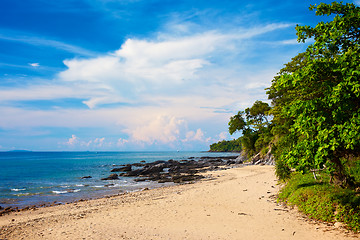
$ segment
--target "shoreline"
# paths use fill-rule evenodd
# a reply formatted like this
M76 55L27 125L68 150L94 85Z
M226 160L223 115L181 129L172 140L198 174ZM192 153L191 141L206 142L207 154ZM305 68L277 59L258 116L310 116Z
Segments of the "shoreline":
M124 195L130 193L153 189L161 188L175 185L171 184L161 184L154 182L149 182L149 185L146 187L139 187L132 190L123 190L115 189L111 191L107 189L106 193L97 194L95 193L88 195L80 197L69 197L64 201L43 202L43 201L39 202L36 204L21 205L21 207L16 206L12 206L9 204L5 205L5 207L0 206L0 217L10 213L16 213L24 211L33 210L55 206L71 204L81 202L96 200L104 198L115 197Z
M296 211L276 203L275 197L279 189L272 166L258 166L251 165L238 168L202 173L207 177L193 184L184 184L129 193L108 197L14 213L0 217L0 239L88 239L312 239L354 239L358 236L325 223L317 223L307 219Z
M0 215L8 211L16 211L19 209L72 202L83 199L92 199L115 194L147 188L163 187L161 185L168 185L174 182L173 176L186 173L182 166L187 164L192 165L191 161L196 160L200 161L202 157L208 156L206 161L210 161L214 158L223 158L222 165L230 155L229 153L212 154L188 152L182 153L165 153L161 152L157 153L108 153L104 154L86 153L69 154L57 153L32 153L14 153L10 156L4 157L6 163L7 157L9 163L13 157L18 157L21 163L19 167L11 163L5 166L4 169L9 169L10 175L5 172L0 176L9 176L3 178L3 185L0 189ZM37 164L38 159L45 159L49 159L52 164L43 165ZM166 175L160 170L168 168L173 167L171 174ZM131 169L116 171L116 169L127 168L128 165L133 165ZM138 170L146 167L151 167L146 173ZM60 172L52 166L62 165ZM18 175L24 175L25 178L19 179ZM111 175L115 175L115 178L108 179ZM196 168L191 177L195 177ZM158 162L157 167L151 164ZM67 165L71 166L68 172ZM177 172L178 168L183 172ZM179 177L178 181L184 180ZM194 165L187 168L194 168ZM126 173L128 176L121 176ZM49 176L52 178L48 180Z

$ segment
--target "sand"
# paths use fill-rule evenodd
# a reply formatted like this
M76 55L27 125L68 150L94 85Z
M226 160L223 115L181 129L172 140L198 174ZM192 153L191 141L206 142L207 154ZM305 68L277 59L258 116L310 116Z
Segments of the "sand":
M113 197L86 201L14 213L0 217L0 239L148 239L287 239L358 239L359 235L354 234L341 227L333 224L319 223L309 220L294 209L276 203L275 197L280 187L277 183L272 166L248 166L220 171L205 173L207 179L193 184L187 184L135 192Z

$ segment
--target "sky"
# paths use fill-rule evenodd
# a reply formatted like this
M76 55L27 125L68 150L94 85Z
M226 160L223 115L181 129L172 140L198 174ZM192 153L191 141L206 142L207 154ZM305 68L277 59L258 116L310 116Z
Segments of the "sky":
M231 136L228 132L228 122L230 117L250 106L257 100L268 101L265 88L269 87L273 78L286 63L299 52L304 52L309 43L298 43L295 28L296 24L315 26L318 21L325 21L329 18L316 16L308 7L321 1L267 0L251 1L247 0L59 0L0 0L0 152L18 149L42 151L207 151L211 143L238 138L240 133ZM343 1L360 5L360 1Z

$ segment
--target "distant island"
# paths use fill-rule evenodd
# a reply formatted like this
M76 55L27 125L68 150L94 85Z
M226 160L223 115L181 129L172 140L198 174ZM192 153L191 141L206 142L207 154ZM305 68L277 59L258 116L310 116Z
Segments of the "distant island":
M241 139L235 139L229 141L223 140L216 143L211 144L209 152L241 152L242 148L241 141Z

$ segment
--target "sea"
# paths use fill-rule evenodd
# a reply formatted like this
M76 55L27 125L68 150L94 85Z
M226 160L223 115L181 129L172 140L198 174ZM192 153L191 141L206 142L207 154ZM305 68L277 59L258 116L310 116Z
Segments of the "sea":
M119 194L127 192L136 191L146 188L153 188L166 186L174 183L157 183L149 181L141 182L135 182L134 178L126 177L121 177L117 180L109 180L105 181L100 179L110 175L112 168L126 164L137 163L144 161L148 163L160 160L185 160L193 157L195 160L205 156L226 156L237 155L233 153L197 152L184 152L180 151L174 152L15 152L0 152L0 207L15 207L22 208L30 206L41 206L53 204L62 204L77 201L81 199L90 199ZM82 178L87 176L91 176L91 178Z

